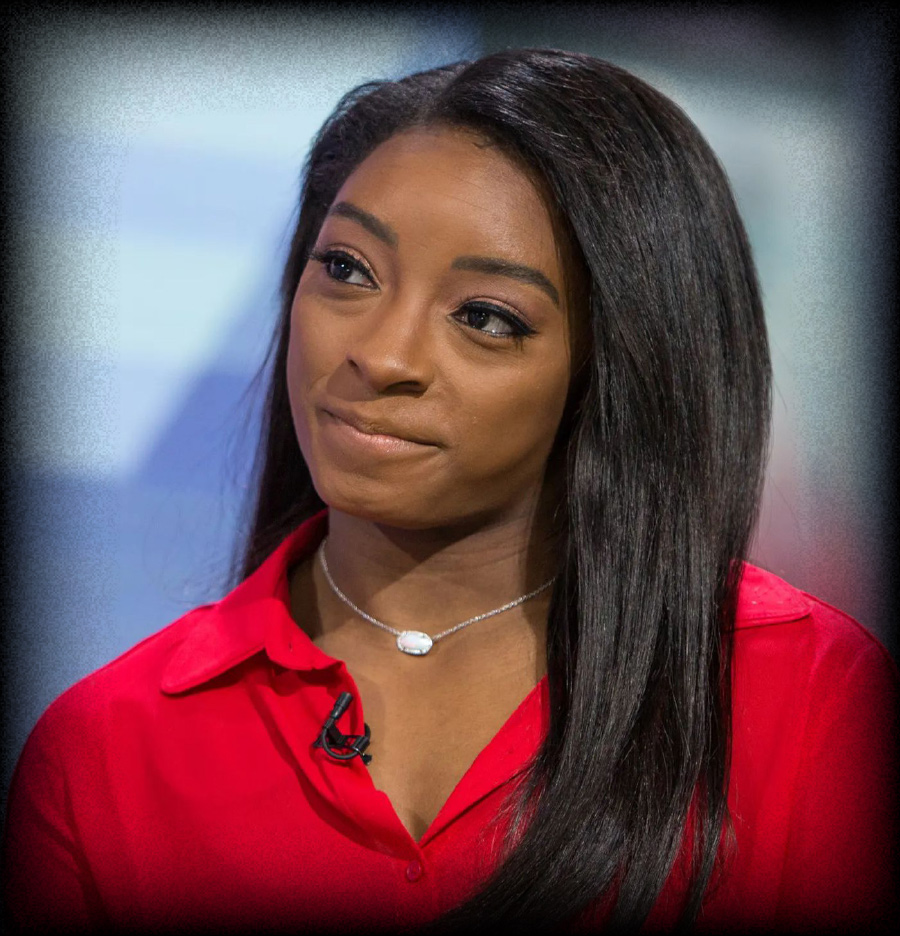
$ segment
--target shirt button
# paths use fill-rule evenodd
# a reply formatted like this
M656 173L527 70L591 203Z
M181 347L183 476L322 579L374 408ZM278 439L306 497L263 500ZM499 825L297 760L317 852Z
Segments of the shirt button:
M421 863L416 860L412 860L407 866L405 871L406 877L409 882L415 882L422 876L423 870Z

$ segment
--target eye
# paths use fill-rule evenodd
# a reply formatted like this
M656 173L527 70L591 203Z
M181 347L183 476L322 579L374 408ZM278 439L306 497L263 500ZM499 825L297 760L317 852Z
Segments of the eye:
M536 332L521 319L509 311L498 306L483 302L468 302L454 314L455 318L467 327L492 337L501 338L515 338L519 339L532 336Z
M369 288L374 288L371 274L367 267L356 258L342 250L328 250L323 252L311 251L309 257L323 265L327 276L339 282ZM354 276L359 279L354 281ZM360 282L359 277L364 281Z

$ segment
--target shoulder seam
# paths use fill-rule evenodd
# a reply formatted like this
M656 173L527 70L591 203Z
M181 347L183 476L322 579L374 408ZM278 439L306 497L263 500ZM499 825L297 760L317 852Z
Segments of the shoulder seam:
M838 616L866 638L870 646L876 647L886 659L896 667L896 663L888 650L878 637L850 614L834 606L820 598L803 591L804 596L814 605L820 606Z
M79 678L60 695L64 694L79 684L95 677L125 661L140 650L146 645L161 639L171 630L202 611L206 610L215 606L215 601L191 609L162 628L148 635L134 645L100 666Z

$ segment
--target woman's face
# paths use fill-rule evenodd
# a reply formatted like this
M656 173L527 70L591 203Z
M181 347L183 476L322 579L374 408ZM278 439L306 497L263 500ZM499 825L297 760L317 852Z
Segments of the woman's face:
M377 148L349 177L332 204L296 290L291 315L287 381L297 438L319 496L331 508L390 526L424 528L509 520L532 510L542 489L547 461L564 408L571 376L570 321L562 254L548 210L529 177L495 147L459 130L416 130L397 135Z

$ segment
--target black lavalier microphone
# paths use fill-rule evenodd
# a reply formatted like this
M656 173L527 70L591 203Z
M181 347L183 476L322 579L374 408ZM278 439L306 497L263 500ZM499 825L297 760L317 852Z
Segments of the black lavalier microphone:
M371 761L373 755L363 754L370 742L370 730L368 725L364 723L364 735L344 735L337 729L335 722L348 708L353 698L352 694L348 692L342 692L338 697L330 714L323 724L321 731L313 746L323 748L328 756L340 761L347 761L358 755L366 765Z

